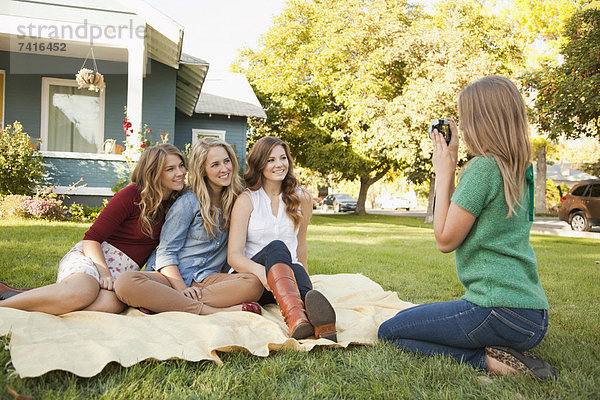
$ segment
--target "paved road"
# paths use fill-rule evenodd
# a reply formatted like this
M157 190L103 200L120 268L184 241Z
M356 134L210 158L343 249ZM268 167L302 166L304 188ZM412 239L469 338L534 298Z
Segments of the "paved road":
M532 233L547 234L568 237L576 237L597 239L600 240L600 227L595 227L589 232L574 232L567 223L556 218L550 217L535 217L532 228ZM426 213L423 211L396 211L373 209L368 209L367 214L375 214L394 215L419 218L424 218ZM314 214L323 214L322 209L314 210Z

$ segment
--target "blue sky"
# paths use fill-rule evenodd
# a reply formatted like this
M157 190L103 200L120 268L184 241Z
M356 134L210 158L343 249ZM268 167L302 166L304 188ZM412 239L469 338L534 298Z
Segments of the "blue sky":
M144 0L149 4L170 17L184 27L184 52L207 61L211 64L210 68L212 72L227 71L231 63L237 56L239 49L245 46L252 48L256 47L261 34L265 33L272 24L274 16L280 13L284 7L286 0ZM434 4L436 0L422 0L417 2L428 4Z
M170 17L184 27L184 52L209 62L211 71L226 71L238 54L237 50L245 45L251 48L256 47L259 36L267 31L272 24L273 18L283 10L285 0L144 0L149 4Z

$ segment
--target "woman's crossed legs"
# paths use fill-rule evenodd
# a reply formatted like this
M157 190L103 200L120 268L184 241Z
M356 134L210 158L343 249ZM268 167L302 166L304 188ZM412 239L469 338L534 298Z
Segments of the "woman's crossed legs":
M172 288L167 278L158 272L126 272L117 279L115 286L115 290L119 299L125 303L135 307L143 307L154 312L180 311L202 315L222 311L241 311L241 304L247 302L253 302L259 299L263 291L263 287L259 279L251 274L235 274L215 273L208 276L200 283L191 283L202 289L200 301L187 297L180 292Z

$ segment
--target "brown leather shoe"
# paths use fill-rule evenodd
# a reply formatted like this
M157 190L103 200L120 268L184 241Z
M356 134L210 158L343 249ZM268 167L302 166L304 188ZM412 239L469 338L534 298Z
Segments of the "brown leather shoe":
M258 303L254 302L245 302L241 304L242 308L242 311L251 312L260 315L262 315L262 311L260 306Z
M335 324L336 320L336 315L332 306L326 297L320 292L313 289L308 292L305 297L305 306L307 315L310 322L313 325L315 333L315 338L325 338L335 342L337 342L337 333Z
M4 300L17 294L21 293L25 291L30 290L30 288L18 289L10 286L1 281L0 282L0 300Z
M272 266L268 274L267 280L269 285L280 308L285 321L288 326L290 337L297 339L302 339L313 335L313 328L309 321L304 309L304 305L301 299L292 269L287 264L279 263Z

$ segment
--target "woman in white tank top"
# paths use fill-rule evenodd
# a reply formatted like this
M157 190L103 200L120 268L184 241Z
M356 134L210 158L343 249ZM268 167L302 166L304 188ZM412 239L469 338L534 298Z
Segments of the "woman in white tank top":
M270 136L258 140L247 157L247 170L244 176L247 188L237 199L232 212L228 250L228 263L238 272L252 273L260 279L266 290L260 302L264 304L274 297L281 310L292 338L301 339L313 335L336 341L335 312L327 299L319 292L313 289L308 273L306 235L312 211L312 199L310 193L298 186L293 170L293 163L287 143L277 138Z

